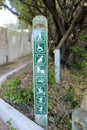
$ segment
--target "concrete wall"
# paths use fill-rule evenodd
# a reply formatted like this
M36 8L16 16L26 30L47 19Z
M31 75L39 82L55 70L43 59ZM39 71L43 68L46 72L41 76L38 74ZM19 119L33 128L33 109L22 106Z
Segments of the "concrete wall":
M10 30L6 28L0 27L0 64L3 64L7 62L10 62L20 57L26 56L27 55L32 52L32 47L31 42L28 41L28 33L24 32L18 32L11 30Z

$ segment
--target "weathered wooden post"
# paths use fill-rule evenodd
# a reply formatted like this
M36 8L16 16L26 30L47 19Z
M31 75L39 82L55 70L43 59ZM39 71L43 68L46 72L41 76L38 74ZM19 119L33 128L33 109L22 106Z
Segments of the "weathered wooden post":
M37 123L41 126L47 130L48 122L48 56L47 52L48 48L48 26L47 19L43 16L39 15L41 16L36 16L33 20L33 70L34 86L34 103L35 119L36 123Z

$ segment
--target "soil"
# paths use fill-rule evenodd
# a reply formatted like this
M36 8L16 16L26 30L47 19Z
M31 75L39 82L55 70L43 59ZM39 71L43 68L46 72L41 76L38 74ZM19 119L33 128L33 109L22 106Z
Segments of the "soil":
M74 73L73 71L69 70L66 68L61 67L61 83L59 84L54 84L50 83L48 86L48 100L49 98L48 105L48 129L51 130L70 130L72 129L71 124L72 126L72 119L71 121L72 116L72 112L75 108L80 106L81 105L81 101L83 97L85 89L86 89L87 80L87 76L81 75L77 72ZM28 87L32 89L33 85L33 74L32 63L30 66L26 67L26 69L19 73L7 80L12 80L17 78L17 77L21 79L22 83L22 87L23 86L27 88L29 88ZM34 121L34 113L33 106L30 106L26 104L25 105L15 104L11 103L11 105L20 111L32 120ZM54 69L53 64L50 64L49 67L50 70Z
M0 130L10 130L10 127L6 125L6 124L0 117Z

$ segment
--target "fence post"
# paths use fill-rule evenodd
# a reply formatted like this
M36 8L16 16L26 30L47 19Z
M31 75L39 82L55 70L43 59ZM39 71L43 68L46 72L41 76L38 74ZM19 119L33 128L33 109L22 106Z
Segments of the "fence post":
M55 75L56 83L60 83L60 49L55 49L54 52L54 59L55 71Z

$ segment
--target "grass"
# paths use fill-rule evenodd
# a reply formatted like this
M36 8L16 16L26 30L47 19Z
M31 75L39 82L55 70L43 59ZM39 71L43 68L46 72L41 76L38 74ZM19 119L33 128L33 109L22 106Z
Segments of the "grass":
M49 129L52 130L71 130L72 128L72 113L73 109L77 107L80 103L83 95L83 87L84 89L86 88L87 80L87 75L85 74L87 70L82 73L81 71L81 73L75 70L70 70L61 68L61 82L60 84L56 84L55 79L55 74L53 66L50 65L48 73L48 113ZM30 70L33 71L29 68L27 69L21 73L20 72L20 76L14 76L16 77L12 79L7 81L2 85L1 92L1 98L2 98L8 102L19 104L28 104L28 106L33 106L34 102L33 84L32 77L33 76L29 75ZM32 85L31 86L31 87L28 86ZM27 81L27 86L26 84ZM23 83L24 81L24 85Z
M78 105L79 105L79 101L80 100L76 99L75 88L74 86L69 86L68 90L66 91L66 95L64 95L64 98L65 102L70 102L71 103L71 107L74 108Z
M1 92L0 97L7 101L7 102L20 104L21 105L28 104L29 105L33 105L33 90L28 88L23 87L22 85L22 81L18 78L15 79L10 81L8 81L2 85L2 91L1 89L2 93Z
M10 130L17 130L13 127L12 126L11 120L10 118L7 122L7 124L10 128Z

